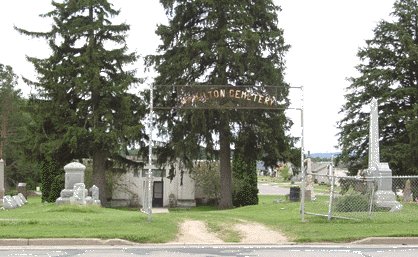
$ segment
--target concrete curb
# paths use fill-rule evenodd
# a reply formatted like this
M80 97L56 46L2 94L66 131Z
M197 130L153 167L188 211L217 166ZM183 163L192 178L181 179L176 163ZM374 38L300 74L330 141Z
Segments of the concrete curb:
M37 239L0 239L0 246L64 246L77 245L81 245L88 246L86 245L99 246L111 246L116 245L123 246L121 245L130 246L139 245L139 244L125 240L121 239L112 239L104 240L96 238L39 238Z
M119 239L112 239L104 240L96 238L37 238L35 239L0 239L0 247L5 246L52 246L138 246L149 245L147 244L141 244L132 242L127 240ZM418 237L371 237L349 243L352 244L375 245L418 245ZM195 245L195 244L174 243L166 243L161 245ZM279 245L298 245L298 243L291 242L287 242ZM233 245L240 245L240 243L233 243ZM321 244L320 242L318 243L311 243L314 244ZM223 243L229 245L232 243ZM152 244L155 245L159 245L161 244ZM251 244L244 244L247 245L253 245ZM261 245L258 242L257 245ZM210 244L204 244L207 245L212 245Z
M418 237L369 237L371 238L367 238L353 242L351 243L354 244L366 244L371 245L369 244L382 245L418 245Z

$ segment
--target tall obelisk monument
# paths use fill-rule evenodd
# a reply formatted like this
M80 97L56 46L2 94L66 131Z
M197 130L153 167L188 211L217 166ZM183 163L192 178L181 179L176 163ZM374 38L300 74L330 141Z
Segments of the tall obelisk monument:
M396 196L392 190L392 172L389 167L388 163L380 163L379 136L378 113L378 102L374 97L371 102L370 109L369 145L369 153L368 170L367 172L368 176L372 178L376 184L377 190L374 195L373 201L376 206L381 208L388 209L392 212L401 211L403 205L396 201Z
M378 176L377 171L378 164L380 163L379 137L378 111L378 106L377 99L373 98L370 105L370 116L369 139L369 144L368 175L371 176Z

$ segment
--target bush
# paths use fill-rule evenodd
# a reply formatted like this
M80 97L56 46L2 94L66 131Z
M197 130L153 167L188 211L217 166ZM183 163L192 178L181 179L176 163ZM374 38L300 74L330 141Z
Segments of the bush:
M237 207L251 205L257 205L258 203L257 173L256 160L244 156L244 154L239 153L235 153L233 158L232 165L233 179L240 181L240 187L233 188L232 197L233 206Z
M338 197L337 201L335 205L335 211L340 212L368 212L370 209L370 195L366 194L368 195L358 195L342 196Z
M15 189L11 189L9 190L4 192L4 195L8 195L13 196L18 195L18 191Z
M287 166L283 167L280 171L280 174L284 180L290 180L291 176L291 174L289 174L289 169L291 169Z

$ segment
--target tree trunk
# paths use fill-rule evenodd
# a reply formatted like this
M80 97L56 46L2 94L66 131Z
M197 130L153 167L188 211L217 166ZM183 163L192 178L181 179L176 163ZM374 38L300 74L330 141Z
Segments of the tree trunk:
M220 137L220 200L219 204L218 209L222 210L223 209L233 209L232 198L232 176L231 167L230 152L231 154L230 145L230 133L229 118L227 113L223 113L221 118L219 131Z
M105 166L107 158L107 154L104 152L95 152L93 156L93 184L97 186L99 189L99 200L101 201L101 205L105 207L107 207L106 185L105 174Z

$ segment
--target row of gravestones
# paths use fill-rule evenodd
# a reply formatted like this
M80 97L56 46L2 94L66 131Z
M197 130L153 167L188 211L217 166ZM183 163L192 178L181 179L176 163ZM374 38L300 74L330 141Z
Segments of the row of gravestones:
M18 193L20 194L13 196L7 195L3 197L3 208L6 209L12 209L20 207L28 203L22 193Z
M94 185L90 188L91 196L88 196L88 191L85 187L84 180L84 171L86 167L82 164L77 162L73 162L68 164L64 167L65 173L65 188L61 191L60 196L56 201L57 205L65 203L80 204L82 205L87 204L95 204L100 205L101 203L99 199L99 188Z

